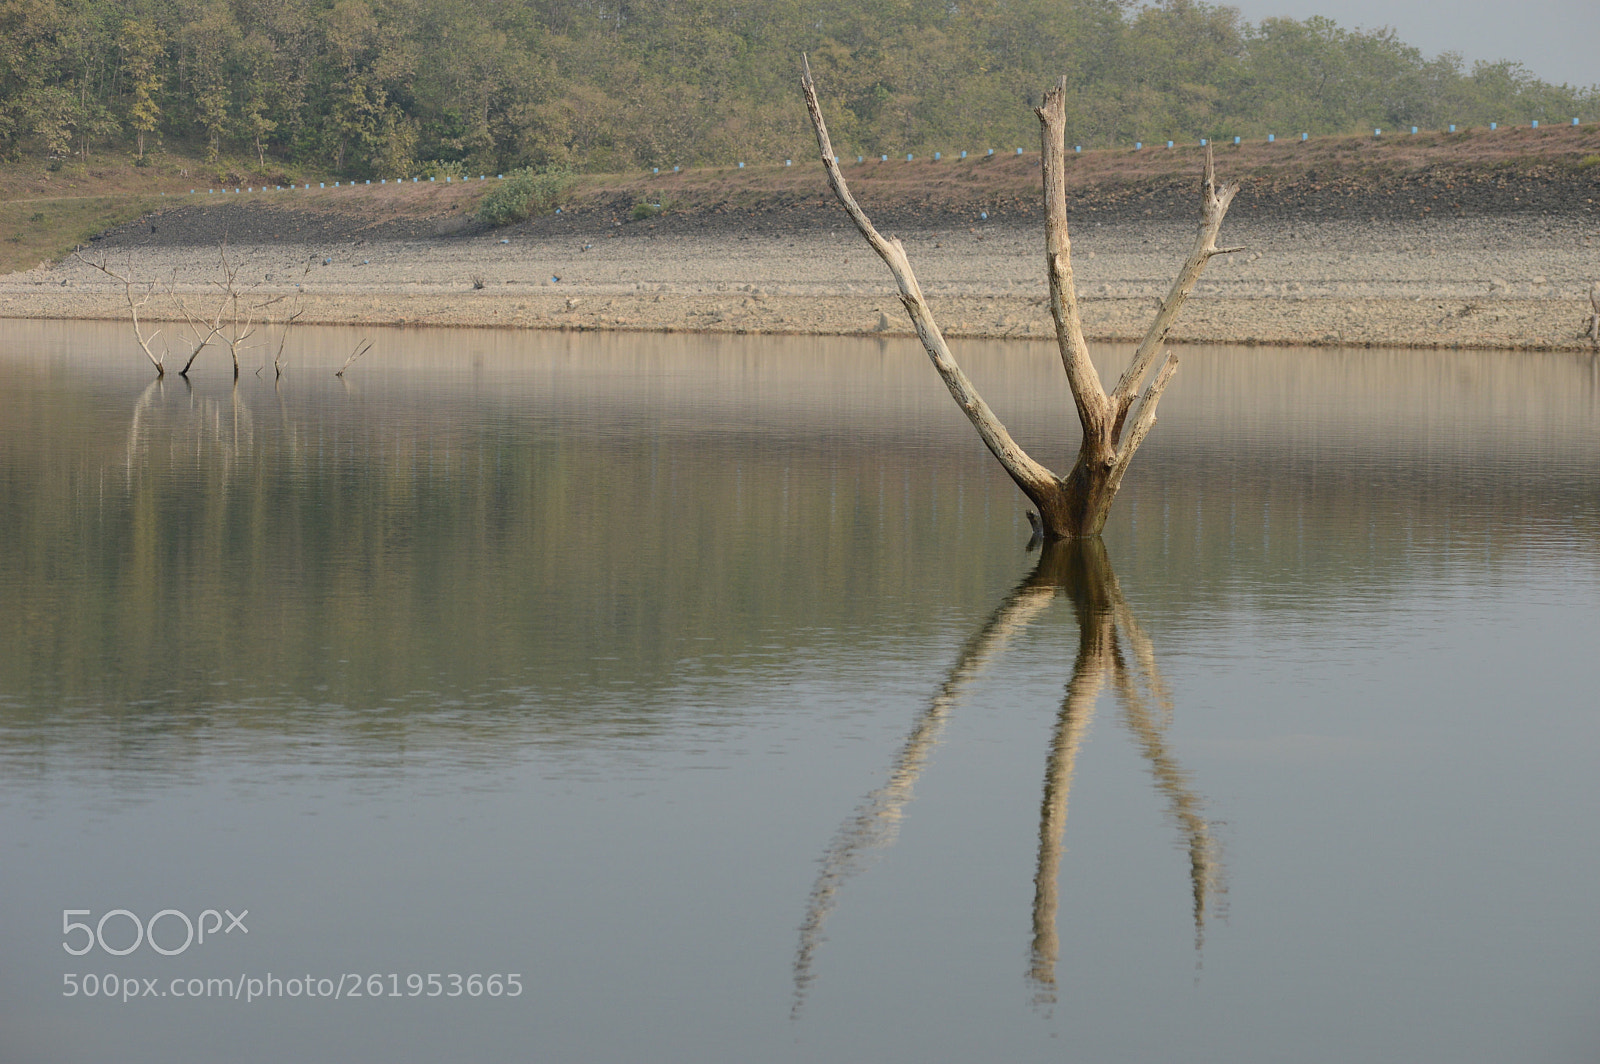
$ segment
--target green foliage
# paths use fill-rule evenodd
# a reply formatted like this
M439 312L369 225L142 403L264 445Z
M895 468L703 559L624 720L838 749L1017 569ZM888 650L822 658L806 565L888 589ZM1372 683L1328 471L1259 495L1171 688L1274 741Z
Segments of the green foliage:
M663 213L663 208L661 204L653 204L641 202L634 206L631 212L631 219L635 221L647 220Z
M442 180L447 178L460 179L466 177L467 169L463 162L456 161L430 160L422 165L420 176Z
M799 53L809 53L839 152L891 155L1034 145L1038 135L1031 109L1060 75L1067 77L1069 137L1085 146L1205 136L1351 132L1360 129L1600 119L1600 87L1549 86L1515 62L1466 64L1450 52L1429 59L1387 30L1348 30L1325 18L1244 20L1234 8L1184 0L1160 0L1138 8L1121 0L827 0L696 0L620 5L583 0L289 0L268 4L215 0L0 0L0 156L78 157L107 140L165 138L200 147L211 161L248 152L260 168L291 163L353 177L410 177L421 158L460 164L465 175L524 167L617 170L799 157L811 135L794 81Z
M497 181L480 201L475 215L478 221L494 226L511 224L553 211L562 201L571 184L571 175L563 170L553 170L540 173L528 167L509 172L502 181Z

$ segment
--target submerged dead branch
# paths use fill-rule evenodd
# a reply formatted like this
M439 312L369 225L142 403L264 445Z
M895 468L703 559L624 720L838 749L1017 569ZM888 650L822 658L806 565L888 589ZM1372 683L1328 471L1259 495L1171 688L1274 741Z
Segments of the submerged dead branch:
M1211 257L1243 249L1218 247L1215 241L1237 186L1216 186L1211 148L1207 145L1201 193L1201 224L1191 251L1123 375L1108 395L1090 358L1076 296L1067 223L1065 137L1065 77L1047 93L1036 114L1040 122L1046 226L1046 270L1050 288L1050 306L1062 362L1073 395L1083 436L1077 460L1068 475L1062 478L1029 457L984 402L952 356L915 277L900 240L879 234L850 192L834 155L807 58L803 57L802 86L829 185L852 222L889 269L925 350L957 403L1006 472L1038 509L1038 529L1046 540L1099 535L1132 456L1155 423L1156 406L1177 368L1177 358L1168 351L1148 386L1144 383L1182 308ZM1124 425L1137 403L1132 429L1124 434Z
M372 348L372 341L363 338L341 368L334 376L342 378L346 370L356 361L367 353Z

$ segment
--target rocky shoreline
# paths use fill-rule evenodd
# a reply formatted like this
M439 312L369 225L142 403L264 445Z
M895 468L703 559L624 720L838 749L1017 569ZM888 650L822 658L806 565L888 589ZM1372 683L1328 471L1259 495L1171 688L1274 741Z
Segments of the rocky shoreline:
M256 298L279 294L302 310L301 323L907 336L911 329L886 270L833 207L809 192L769 208L691 210L636 221L602 201L506 230L484 231L456 205L429 216L375 220L345 213L282 209L262 200L175 208L109 235L84 254L159 288L141 315L146 320L180 320L180 298L195 308L215 299L221 245ZM1255 212L1242 195L1225 226L1224 241L1248 250L1214 260L1172 334L1174 342L1354 346L1593 350L1584 333L1590 284L1600 278L1600 228L1592 204L1546 196L1532 210L1521 186L1505 191L1504 211L1482 214L1387 211L1331 218L1319 210ZM985 219L947 205L919 212L904 206L880 212L903 239L941 325L951 337L1051 339L1039 229L1024 212ZM1074 264L1087 332L1093 340L1137 340L1188 248L1193 221L1103 189L1074 203ZM71 260L0 278L0 317L126 318L123 289L87 265Z

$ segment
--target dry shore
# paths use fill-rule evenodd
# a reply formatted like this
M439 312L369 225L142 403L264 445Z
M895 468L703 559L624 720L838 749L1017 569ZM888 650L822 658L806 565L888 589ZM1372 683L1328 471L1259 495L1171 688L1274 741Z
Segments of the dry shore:
M584 224L488 233L446 232L409 239L365 239L354 233L229 246L242 285L301 300L303 323L822 334L910 334L886 270L842 219L787 228L627 222L597 215ZM1254 220L1235 211L1223 240L1249 250L1214 260L1174 331L1174 342L1584 350L1589 285L1600 276L1600 235L1590 214L1436 218L1421 220ZM950 223L900 232L942 326L950 337L1050 338L1040 235L1034 224L947 219ZM1178 221L1074 218L1074 262L1086 328L1093 340L1136 340L1186 252L1193 224ZM214 303L220 267L216 245L141 242L133 229L87 253L133 277L162 283L142 318L177 321L180 296L194 310ZM127 318L123 289L86 265L71 261L0 277L0 317Z

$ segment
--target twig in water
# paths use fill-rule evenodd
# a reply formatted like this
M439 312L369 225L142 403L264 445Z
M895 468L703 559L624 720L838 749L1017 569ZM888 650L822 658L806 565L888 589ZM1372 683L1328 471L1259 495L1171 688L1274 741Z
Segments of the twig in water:
M346 369L357 360L369 351L372 346L372 341L364 339L356 348L348 358L341 369L335 373L336 377L342 378Z

